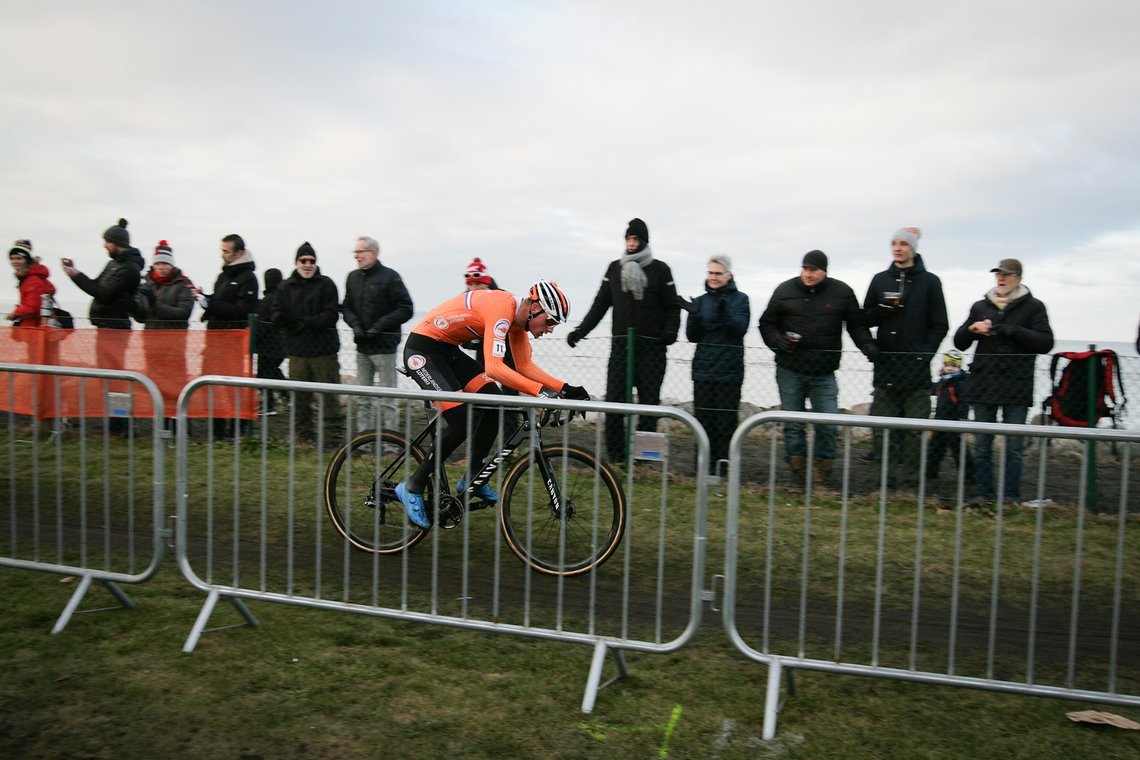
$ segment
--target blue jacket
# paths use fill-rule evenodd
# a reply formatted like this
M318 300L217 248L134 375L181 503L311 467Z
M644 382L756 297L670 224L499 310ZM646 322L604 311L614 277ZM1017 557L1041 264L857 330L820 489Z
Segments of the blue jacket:
M689 315L686 325L686 336L691 343L697 344L692 364L692 378L694 382L734 383L741 384L744 378L744 357L743 340L750 323L750 303L747 295L738 291L734 280L729 280L725 286L713 290L706 284L706 293L693 300L697 311Z

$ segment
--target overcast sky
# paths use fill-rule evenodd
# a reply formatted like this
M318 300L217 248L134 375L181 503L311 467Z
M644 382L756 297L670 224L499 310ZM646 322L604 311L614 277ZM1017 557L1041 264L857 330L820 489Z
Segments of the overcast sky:
M383 262L402 273L420 313L460 290L466 263L480 255L503 287L516 291L540 276L560 281L583 316L607 263L621 253L627 220L646 219L655 256L670 264L683 294L701 293L706 256L726 252L757 317L778 282L796 274L803 252L819 247L831 257L830 273L863 294L872 275L888 266L890 234L899 226L919 226L926 265L943 279L953 330L993 281L989 271L1003 257L1021 258L1027 286L1047 304L1057 338L1100 341L1134 339L1140 310L1140 6L1131 0L914 2L522 2L218 2L6 2L0 11L6 50L1 70L0 225L9 240L30 236L67 302L88 300L58 272L62 255L93 276L106 264L100 233L120 217L128 218L133 242L148 260L159 238L171 241L178 266L209 289L219 270L218 242L228 232L243 234L259 266L291 270L297 245L310 240L323 270L342 287L357 234L379 238Z

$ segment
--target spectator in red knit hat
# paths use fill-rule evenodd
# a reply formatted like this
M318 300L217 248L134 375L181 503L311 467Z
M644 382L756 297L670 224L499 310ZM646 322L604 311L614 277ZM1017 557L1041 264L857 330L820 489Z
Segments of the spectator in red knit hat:
M466 291L481 290L498 290L500 289L492 277L487 273L487 269L480 258L476 257L467 267L465 274Z

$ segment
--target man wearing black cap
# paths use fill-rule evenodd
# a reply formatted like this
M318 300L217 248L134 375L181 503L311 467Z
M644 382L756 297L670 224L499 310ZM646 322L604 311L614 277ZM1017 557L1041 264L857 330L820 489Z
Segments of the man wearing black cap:
M891 239L892 262L888 269L875 275L869 286L863 304L867 325L876 329L876 340L881 353L874 364L874 391L870 414L877 416L928 419L931 409L931 363L949 329L948 317L940 279L927 269L918 248L922 232L914 226L895 230ZM916 485L918 478L919 442L917 433L909 431L891 431L891 460L893 475L901 484ZM874 427L874 448L862 457L871 461L881 448L882 429Z
M306 241L298 249L295 257L296 267L294 273L279 286L273 310L273 323L285 331L285 344L289 362L289 379L294 380L327 383L339 383L339 365L337 356L340 346L336 325L339 317L338 289L332 279L319 273L315 249ZM296 405L296 419L299 433L311 435L314 431L311 393L298 393Z
M996 286L972 306L968 317L955 333L954 344L961 351L977 342L966 397L972 406L976 422L997 422L999 410L1003 423L1024 424L1033 401L1035 355L1051 352L1054 340L1045 305L1021 284L1022 266L1018 259L1003 259L991 272L995 274ZM975 471L978 499L989 502L995 499L992 450L993 435L976 434ZM1004 499L1011 502L1020 502L1024 444L1024 436L1009 436L1007 440Z
M872 360L878 351L854 292L845 282L828 277L828 258L822 251L812 250L803 257L801 274L778 285L758 323L761 338L776 354L776 378L783 411L806 411L805 401L810 400L812 412L833 413L838 410L838 388L835 376L842 354L842 333L844 326L857 347ZM807 446L804 424L786 422L784 433L785 459L796 479L803 479L806 469ZM826 479L837 453L835 426L817 426L813 470L818 483Z
M669 266L653 257L649 244L649 232L645 222L636 217L629 222L625 235L626 251L622 257L610 263L591 307L577 328L569 333L567 341L571 349L594 328L612 306L611 347L607 372L606 402L627 402L627 382L631 358L627 344L629 329L634 331L632 362L633 385L637 387L637 402L657 406L665 372L667 347L675 343L680 325L680 311L674 280ZM624 461L627 440L623 415L607 415L605 425L607 455L612 463ZM656 417L639 416L638 429L642 431L656 430Z

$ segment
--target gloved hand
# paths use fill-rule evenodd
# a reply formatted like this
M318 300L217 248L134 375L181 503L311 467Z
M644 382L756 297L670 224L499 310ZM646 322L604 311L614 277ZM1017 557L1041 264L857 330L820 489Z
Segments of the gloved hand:
M779 333L772 347L774 350L787 352L793 350L793 346L792 344L783 333Z
M870 342L863 348L863 352L867 359L872 363L876 362L880 355L881 351L876 342Z
M358 327L353 329L354 338L356 343L360 343L365 341L368 337L368 333L361 328Z
M691 314L698 312L698 307L692 299L686 299L684 296L676 295L676 304L683 310Z
M677 336L675 332L672 336L663 336L661 340L662 344L667 347L672 345L676 342Z
M576 330L570 332L567 336L567 342L570 348L574 348L581 339L582 335Z
M587 391L581 386L574 386L567 384L562 388L562 395L565 399L574 400L589 401L590 397Z
M537 395L538 398L551 399L559 399L563 398L562 394L546 386L542 386L541 390Z

